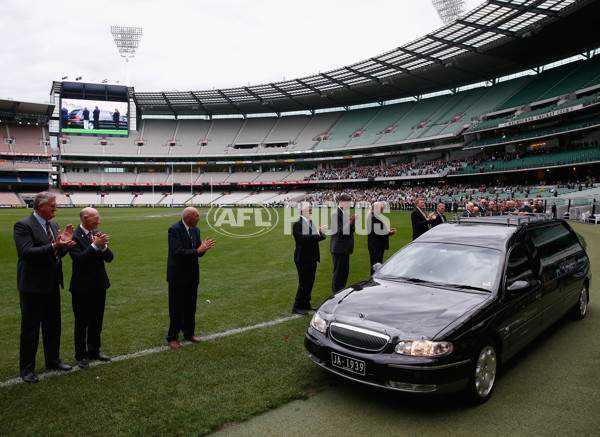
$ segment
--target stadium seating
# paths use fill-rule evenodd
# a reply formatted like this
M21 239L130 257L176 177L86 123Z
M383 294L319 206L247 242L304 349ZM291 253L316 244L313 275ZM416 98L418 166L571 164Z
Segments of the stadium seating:
M199 153L200 156L207 155L216 155L228 153L232 147L234 141L243 124L243 119L217 119L212 121L212 123L206 138L207 144L201 147Z
M330 112L328 113L321 113L311 116L310 120L296 139L292 149L295 150L320 150L322 141L318 139L319 136L328 133L343 115L343 113L337 112Z
M6 125L7 137L12 138L13 139L12 152L17 153L25 153L44 154L48 153L45 146L41 145L43 141L49 138L44 126L26 125L12 124L10 125Z
M547 98L558 96L565 94L571 93L584 88L597 77L600 76L599 70L600 66L600 57L596 56L586 61L579 61L573 70L545 93L539 96L538 100L543 100Z
M265 140L273 129L277 120L271 117L266 118L249 118L245 120L233 143L233 147L251 145L262 146Z
M278 118L274 127L265 140L265 144L293 144L312 118L310 116L300 115L293 115Z
M498 108L498 110L517 107L525 105L541 100L541 96L550 95L555 98L556 94L549 91L554 87L565 77L572 73L577 65L571 63L562 66L546 70L539 74L532 76L530 82Z
M198 155L203 140L205 140L211 125L211 121L201 120L180 120L178 123L176 133L177 146L171 148L170 153L172 155Z
M329 137L318 145L320 149L328 149L343 148L350 142L352 138L362 135L368 124L379 111L378 107L348 111L343 115L329 133Z
M164 156L169 154L171 148L168 144L170 140L173 140L175 134L176 122L171 120L151 120L143 120L142 125L142 133L141 137L144 141L144 145L140 147L140 155L149 156Z
M0 192L0 205L21 205L25 203L22 200L18 195L13 192Z

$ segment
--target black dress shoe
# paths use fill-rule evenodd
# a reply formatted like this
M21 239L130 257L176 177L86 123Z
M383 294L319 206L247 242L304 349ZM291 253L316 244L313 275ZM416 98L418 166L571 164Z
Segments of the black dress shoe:
M317 311L317 308L311 305L308 305L310 306L306 309L309 311Z
M80 369L89 369L89 364L88 359L84 357L84 358L81 359L77 361L77 364Z
M292 313L295 314L300 315L304 315L302 316L308 315L308 311L304 310L305 309L292 308Z
M22 376L22 380L27 383L35 383L39 382L39 380L37 376L33 373L28 373L23 375Z
M49 367L45 367L49 370L68 371L72 370L72 367L69 365L62 363L57 363L59 364Z
M105 362L111 361L111 358L108 356L99 353L96 355L90 356L91 359L97 360Z

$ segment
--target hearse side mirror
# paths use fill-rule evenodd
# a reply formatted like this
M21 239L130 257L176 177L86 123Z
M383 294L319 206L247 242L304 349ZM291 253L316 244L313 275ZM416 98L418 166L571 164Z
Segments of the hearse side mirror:
M540 280L523 281L525 280L518 280L513 283L507 287L507 291L512 295L518 294L520 292L526 290L539 288L541 284Z
M373 265L373 269L374 273L380 270L382 266L382 264L381 263L377 263Z
M513 282L506 290L512 293L518 292L527 288L528 288L529 284L527 281L519 280Z

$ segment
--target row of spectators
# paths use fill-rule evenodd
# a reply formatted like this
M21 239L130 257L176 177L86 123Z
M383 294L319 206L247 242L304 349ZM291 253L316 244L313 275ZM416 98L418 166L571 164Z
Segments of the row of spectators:
M475 187L461 184L457 185L423 186L391 188L383 188L379 187L365 188L327 189L309 191L303 200L316 204L328 204L334 202L340 194L345 193L351 196L355 204L371 204L378 201L387 203L392 210L412 210L416 198L422 198L426 200L426 210L435 211L438 203L445 203L447 212L454 212L465 210L468 204L472 202L476 206L482 202L486 205L493 200L494 210L500 211L500 206L505 206L505 209L512 212L515 208L519 211L525 201L531 207L538 203L536 200L527 200L530 194L530 188L522 185L511 185L490 187L483 185ZM550 197L557 190L553 187L545 190Z
M368 166L343 167L322 169L316 171L304 180L314 180L312 181L325 180L367 179L381 177L395 177L418 176L433 175L440 174L445 171L450 171L458 166L466 165L466 161L454 160L436 160L414 163L401 163L387 164Z
M327 168L318 170L304 179L309 181L332 180L365 179L384 177L402 177L436 175L459 173L465 167L478 168L482 172L486 171L482 163L489 160L506 162L521 159L522 155L517 152L495 153L488 155L480 155L461 159L433 160L411 163L395 163L365 166ZM600 142L597 138L586 141L575 142L571 145L571 149L583 149L597 146ZM528 152L525 156L551 153L559 150L547 148ZM495 165L491 164L492 170Z

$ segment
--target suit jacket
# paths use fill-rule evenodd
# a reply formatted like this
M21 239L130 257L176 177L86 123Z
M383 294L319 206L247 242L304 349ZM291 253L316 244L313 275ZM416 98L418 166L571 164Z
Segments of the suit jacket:
M56 283L63 287L62 257L66 255L67 251L57 250L58 264L52 245L44 229L33 214L14 224L14 238L18 255L17 272L17 286L20 293L37 293L48 294L54 291ZM55 238L58 236L59 226L56 222L50 220L49 225Z
M198 258L204 254L199 255L197 250L201 243L200 231L198 227L192 228L193 243L182 220L172 224L168 231L168 241L167 282L174 284L187 285L197 285L199 282L199 269Z
M331 220L331 225L330 252L336 254L352 254L354 246L354 238L353 234L355 231L355 226L349 224L349 215L340 208L339 207L332 213Z
M312 228L304 218L300 217L293 225L293 234L295 241L294 261L297 263L304 262L320 262L320 257L319 242L327 238L326 236L320 234L314 224Z
M440 224L447 222L446 216L437 212L436 213L436 218L430 221L431 227L434 227Z
M413 240L414 240L429 230L429 222L422 212L416 206L411 213L411 218L413 233Z
M390 233L385 224L376 214L372 213L367 218L367 231L368 233L367 240L368 251L383 251L389 249L389 239Z
M92 247L92 243L86 235L84 230L80 225L75 229L73 240L76 244L69 252L73 261L72 268L72 274L69 289L72 293L76 293L94 291L106 291L110 286L110 282L105 267L105 262L112 262L114 255L108 246L105 251L96 250ZM98 231L92 231L93 236Z

